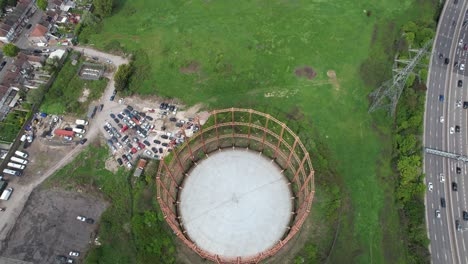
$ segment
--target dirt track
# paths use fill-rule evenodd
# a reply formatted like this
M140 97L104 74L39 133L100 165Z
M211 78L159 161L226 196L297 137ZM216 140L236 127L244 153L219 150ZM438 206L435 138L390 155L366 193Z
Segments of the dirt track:
M72 149L59 161L39 175L35 175L29 184L21 185L13 185L14 191L10 199L5 205L7 206L7 210L1 214L0 223L0 252L5 251L6 242L18 218L29 198L32 191L46 179L51 175L74 159L87 145L78 145ZM97 112L95 118L91 121L86 137L91 141L97 136L104 121L112 109L120 107L117 102L110 102L109 99L114 89L113 73L107 76L110 80L104 93L99 102L105 103L104 110L101 112ZM87 56L95 56L101 58L99 59L111 60L116 67L116 68L121 64L129 62L126 59L94 50L89 48L77 46L79 47L74 47L75 50L82 52Z

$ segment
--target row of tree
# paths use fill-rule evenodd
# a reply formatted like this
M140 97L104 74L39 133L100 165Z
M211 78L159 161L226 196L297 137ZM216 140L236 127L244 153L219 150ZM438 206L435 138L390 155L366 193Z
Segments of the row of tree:
M404 90L399 102L395 122L393 144L394 165L399 175L398 182L396 188L396 195L401 212L401 222L406 234L406 242L408 250L408 263L428 263L430 255L428 249L429 242L426 231L424 197L425 186L424 182L425 176L422 171L422 141L425 95L426 87L424 83L427 76L427 69L421 69L417 74L411 74L408 79ZM401 41L405 42L405 47L412 47L417 48L422 46L434 36L435 22L413 22L411 21L402 27L403 37ZM407 58L410 54L404 53L402 49L399 58Z

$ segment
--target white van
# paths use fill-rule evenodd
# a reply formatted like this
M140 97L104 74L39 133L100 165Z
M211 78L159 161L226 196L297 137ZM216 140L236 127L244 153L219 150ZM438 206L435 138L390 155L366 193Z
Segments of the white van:
M73 128L73 132L77 133L82 134L86 133L86 130L85 129L75 128L77 127Z
M74 122L78 125L88 125L88 121L80 119L78 119Z
M10 167L18 169L23 170L25 169L25 166L23 165L18 164L10 162L9 163L8 161L7 166Z
M15 151L15 155L16 155L22 158L27 158L28 156L28 154L20 151Z
M6 188L8 189L4 190L0 197L0 200L9 200L10 197L13 191L13 188L9 187L11 188Z
M11 161L14 162L18 162L16 163L22 164L24 165L28 163L28 161L26 160L15 157L11 157Z

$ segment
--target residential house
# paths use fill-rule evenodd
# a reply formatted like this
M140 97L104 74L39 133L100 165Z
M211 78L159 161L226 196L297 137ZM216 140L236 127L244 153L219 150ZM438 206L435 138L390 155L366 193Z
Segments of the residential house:
M76 7L76 3L74 1L70 0L64 0L60 6L60 10L67 12L71 9L74 9Z
M32 31L28 39L32 44L47 43L49 38L48 38L47 34L48 32L48 28L41 24L37 24Z
M22 31L24 27L27 23L27 19L37 10L34 8L33 1L31 0L18 1L17 6L0 21L0 41L7 43L12 42L18 35Z
M36 69L40 68L44 65L45 61L45 57L44 56L28 55L27 58L27 62Z

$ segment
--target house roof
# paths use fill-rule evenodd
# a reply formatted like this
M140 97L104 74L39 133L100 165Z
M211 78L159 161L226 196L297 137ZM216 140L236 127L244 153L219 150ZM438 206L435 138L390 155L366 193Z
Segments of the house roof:
M31 31L30 37L40 37L45 36L48 30L47 28L42 25L38 24L37 24L32 32Z

